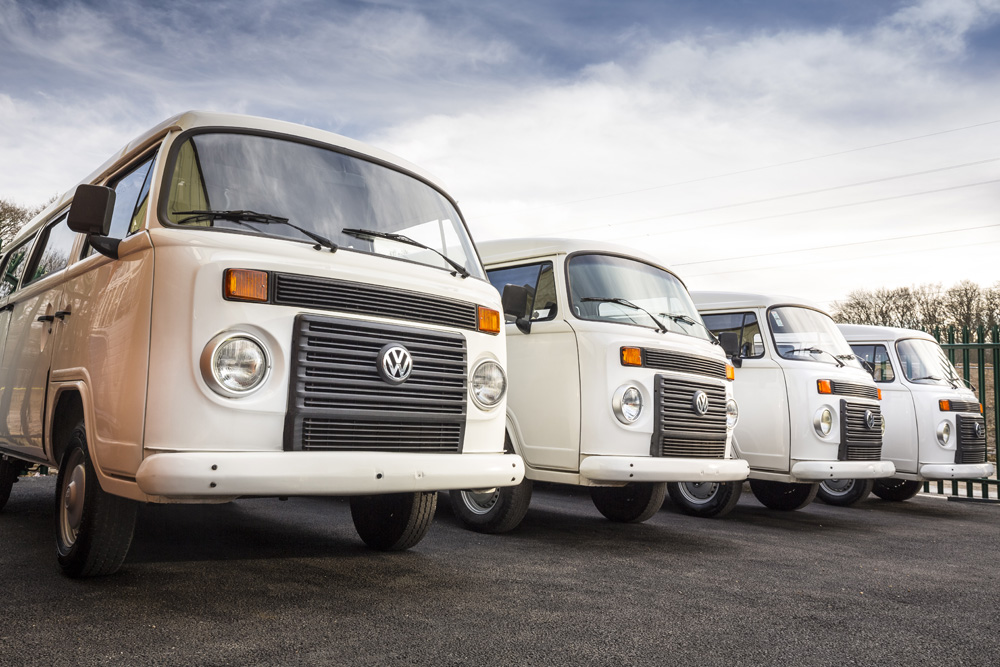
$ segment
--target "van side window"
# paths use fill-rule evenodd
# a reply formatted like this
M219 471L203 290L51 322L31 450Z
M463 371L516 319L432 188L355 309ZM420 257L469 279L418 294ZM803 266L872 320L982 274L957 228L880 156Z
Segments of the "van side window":
M111 184L112 188L116 191L116 200L109 235L112 238L120 239L139 230L144 222L146 213L154 155L150 157L138 166Z
M895 376L889 357L887 349L884 345L851 345L852 351L859 358L873 365L874 369L873 376L875 382L884 383L894 382Z
M707 327L717 336L721 333L729 332L737 334L739 338L741 358L758 358L763 357L764 353L763 339L758 321L755 314L750 311L745 313L731 313L703 315L703 319Z
M543 321L555 319L557 309L557 299L552 262L543 262L513 267L506 267L486 272L492 285L502 294L504 286L509 284L522 286L528 289L529 309L532 321Z
M30 245L30 239L7 253L0 270L2 273L2 280L0 280L0 298L4 298L17 289L18 283L24 272L25 266L25 262Z
M63 215L60 219L44 228L40 234L24 282L24 286L30 284L48 275L64 269L68 265L72 248L79 235L68 227L67 216Z

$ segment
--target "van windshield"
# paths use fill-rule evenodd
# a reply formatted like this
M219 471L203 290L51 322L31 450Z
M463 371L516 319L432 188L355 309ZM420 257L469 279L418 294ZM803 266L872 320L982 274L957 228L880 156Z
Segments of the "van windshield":
M897 342L896 347L900 360L903 372L907 380L912 382L932 384L949 384L953 386L960 384L959 375L943 350L937 343L928 340L918 339L905 339Z
M642 326L709 340L714 339L706 328L685 287L675 275L651 265L624 257L599 254L584 254L571 257L568 264L569 289L573 312L578 318Z
M849 345L831 318L824 313L804 307L783 306L770 309L768 313L768 321L779 355L784 358L805 361L809 361L863 368L853 353Z
M286 139L233 132L212 132L192 135L174 150L166 210L167 223L189 227L233 230L305 242L327 247L327 239L341 248L412 261L454 272L450 259L475 277L486 278L466 229L452 203L438 191L418 179L379 164L331 150ZM375 232L372 236L342 233L345 228ZM401 235L419 243L412 244L378 235Z

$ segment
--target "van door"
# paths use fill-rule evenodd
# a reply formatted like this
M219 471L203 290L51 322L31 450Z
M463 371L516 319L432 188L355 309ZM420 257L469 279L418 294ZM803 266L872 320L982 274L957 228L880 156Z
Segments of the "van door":
M42 458L45 401L52 350L58 339L58 323L66 314L60 274L67 265L81 236L69 229L64 213L40 231L26 265L19 289L7 298L10 317L0 370L7 390L2 402L5 409L0 415L0 435L8 445L33 458Z
M886 420L881 459L892 461L898 472L917 473L918 436L914 401L910 389L903 385L898 369L898 364L895 369L886 344L851 344L853 354L873 365L873 378L882 392L881 411Z
M6 253L0 266L0 360L11 320L11 312L15 308L10 294L16 291L24 271L28 253L30 249L33 238L29 238ZM8 376L0 363L0 417L0 441L10 444L7 438L6 417L9 413L16 383L14 378Z

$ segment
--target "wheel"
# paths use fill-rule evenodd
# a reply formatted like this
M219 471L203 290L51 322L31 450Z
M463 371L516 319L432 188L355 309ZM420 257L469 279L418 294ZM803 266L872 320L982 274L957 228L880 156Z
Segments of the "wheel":
M667 488L671 501L685 514L701 517L720 517L730 512L737 504L742 492L743 482L738 480L733 482L694 482L668 483Z
M496 534L510 531L517 527L525 516L529 506L533 488L533 482L525 477L519 485L507 487L499 487L490 493L475 493L471 491L457 490L450 491L450 501L455 514L467 528L477 532Z
M819 483L789 483L763 480L751 479L750 484L753 494L762 504L771 509L783 511L793 511L803 508L814 500L819 488Z
M829 479L821 482L817 497L827 504L838 506L850 506L868 497L874 486L874 479Z
M874 485L872 492L881 499L889 501L905 501L911 499L921 490L922 483L917 481L905 480L890 478L876 479Z
M399 551L409 549L421 541L430 528L437 503L437 492L415 492L352 497L350 503L353 522L360 537L371 548L383 551Z
M8 500L13 485L16 481L23 465L19 460L9 459L5 456L0 458L0 510L2 510Z
M652 517L661 507L666 496L666 482L649 483L633 482L621 487L591 487L592 500L599 511L607 518L613 521L632 523L641 523Z
M55 528L58 561L64 573L72 577L102 576L112 574L118 570L125 559L132 540L138 508L138 502L109 494L101 489L88 453L84 426L82 421L72 432L60 466L57 479Z

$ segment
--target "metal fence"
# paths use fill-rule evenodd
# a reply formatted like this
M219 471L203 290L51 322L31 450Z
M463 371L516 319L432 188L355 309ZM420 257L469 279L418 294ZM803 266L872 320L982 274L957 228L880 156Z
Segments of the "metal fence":
M983 407L983 412L987 427L987 448L989 461L997 462L997 426L1000 421L1000 375L996 372L997 362L1000 357L1000 327L995 326L990 329L979 325L975 330L950 328L932 332L966 383L973 387ZM925 482L924 492L944 494L957 498L985 500L990 499L997 500L1000 487L996 478L977 480L950 480L946 482Z

